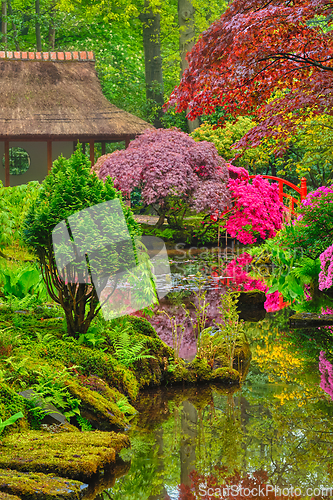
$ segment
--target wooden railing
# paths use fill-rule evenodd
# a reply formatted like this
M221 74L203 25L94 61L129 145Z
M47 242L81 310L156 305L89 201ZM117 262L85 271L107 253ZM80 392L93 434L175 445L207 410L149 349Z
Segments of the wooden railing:
M301 180L301 186L300 188L288 181L284 179L278 177L266 175L261 175L261 177L274 180L278 182L279 186L279 199L282 204L284 202L283 197L285 197L291 201L291 206L286 207L291 210L292 213L294 213L294 207L295 203L299 203L299 200L288 194L283 192L283 184L284 184L294 189L298 193L300 194L300 202L306 197L307 193L307 182L305 176ZM255 175L251 175L248 177L252 178L256 177Z

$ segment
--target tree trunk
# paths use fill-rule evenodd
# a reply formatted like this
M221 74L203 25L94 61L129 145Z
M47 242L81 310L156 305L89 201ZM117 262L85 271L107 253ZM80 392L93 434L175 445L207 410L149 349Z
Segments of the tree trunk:
M2 40L3 48L6 49L7 49L7 7L7 1L5 0L3 2L2 0L2 5L1 24Z
M40 12L40 0L35 0L35 6L36 20L35 24L36 40L36 44L37 50L39 53L42 49L41 37L40 24L40 18L39 20Z
M51 50L54 50L55 46L55 28L50 22L49 26L48 39L49 46Z
M18 34L17 28L14 22L12 21L13 36L14 40L15 46L16 51L20 51L19 43ZM13 11L11 5L11 4L8 0L8 11L11 16L13 15Z
M164 104L163 89L163 84L162 63L160 41L160 14L152 10L149 0L145 0L145 6L139 17L140 20L143 24L143 39L145 62L145 72L146 94L147 103L151 103L157 105L157 111L153 123L155 127L160 128L162 127L161 118L163 116L162 105Z
M186 54L190 52L195 43L194 16L195 9L192 4L191 0L178 0L178 13L179 35L179 47L181 60L180 79L182 77L184 70L188 68L188 63L186 59ZM200 126L200 123L197 117L194 121L187 120L188 124L189 132L191 132ZM189 109L186 110L189 112Z

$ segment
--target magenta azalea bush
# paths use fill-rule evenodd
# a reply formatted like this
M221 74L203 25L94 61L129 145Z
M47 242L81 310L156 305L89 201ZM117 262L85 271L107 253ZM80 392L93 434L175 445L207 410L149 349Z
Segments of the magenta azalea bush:
M256 242L258 234L263 239L274 237L277 231L281 229L283 218L283 204L279 201L278 184L271 184L260 176L256 176L253 180L252 184L240 173L239 177L235 179L230 179L228 186L234 201L233 208L226 224L226 229L232 238L237 238L242 244L250 244Z
M302 254L314 260L326 251L326 249L332 245L333 237L333 188L322 186L307 195L298 208L298 217L292 224L286 225L280 236L280 241L283 247L293 249L300 249Z
M241 167L237 167L229 163L227 163L228 171L229 171L229 175L231 179L235 179L239 178L249 179L249 174L247 170L245 168Z
M165 216L171 225L175 226L180 225L184 217L192 209L198 213L204 211L213 212L217 210L222 213L230 204L230 196L227 186L229 176L226 163L218 154L214 144L206 141L198 142L185 133L177 129L149 129L132 141L126 150L117 151L99 160L93 169L103 181L109 176L114 179L114 186L127 196L136 188L141 189L142 201L147 205L152 205L160 216L159 225L163 223Z
M327 289L333 286L333 244L327 248L324 252L320 254L321 270L319 274L319 290Z
M331 187L321 186L314 191L310 192L302 202L303 207L304 206L314 206L318 200L320 198L324 196L325 197L330 194L333 193L333 188Z

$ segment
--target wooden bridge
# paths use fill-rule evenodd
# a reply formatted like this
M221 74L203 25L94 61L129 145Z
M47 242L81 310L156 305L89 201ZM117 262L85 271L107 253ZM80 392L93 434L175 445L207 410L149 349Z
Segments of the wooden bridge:
M304 199L307 195L307 182L305 176L301 180L301 186L300 188L288 181L284 179L278 177L266 175L261 175L262 178L271 179L278 182L279 186L279 201L284 204L284 197L286 197L289 202L289 206L284 205L294 214L294 207L295 203L298 203ZM289 194L283 192L284 184L290 187L296 191L300 196L300 201ZM252 178L256 177L255 175L251 175L248 177Z

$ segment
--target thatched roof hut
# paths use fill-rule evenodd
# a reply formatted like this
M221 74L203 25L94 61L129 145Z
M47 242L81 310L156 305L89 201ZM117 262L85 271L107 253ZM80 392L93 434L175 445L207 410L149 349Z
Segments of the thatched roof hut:
M0 114L0 141L4 141L4 153L8 156L9 142L46 142L47 158L46 162L49 171L53 162L52 146L60 142L71 142L72 147L78 141L90 144L91 160L94 164L93 151L95 142L107 142L125 141L127 146L132 138L153 126L139 118L112 105L104 96L94 68L94 54L90 52L48 52L44 53L22 52L8 52L0 51L0 97L1 101ZM9 158L5 177L5 183L9 186ZM102 153L106 152L104 146Z

